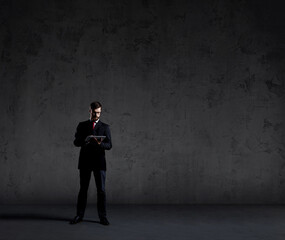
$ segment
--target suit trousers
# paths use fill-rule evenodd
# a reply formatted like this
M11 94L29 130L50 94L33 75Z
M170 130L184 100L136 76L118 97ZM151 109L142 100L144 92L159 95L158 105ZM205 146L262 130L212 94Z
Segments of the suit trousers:
M105 185L106 171L102 170L101 170L79 169L80 177L80 190L78 195L77 206L77 215L83 218L86 206L87 200L87 194L91 176L92 171L94 176L97 190L97 208L98 214L100 219L105 218L106 218L106 200Z

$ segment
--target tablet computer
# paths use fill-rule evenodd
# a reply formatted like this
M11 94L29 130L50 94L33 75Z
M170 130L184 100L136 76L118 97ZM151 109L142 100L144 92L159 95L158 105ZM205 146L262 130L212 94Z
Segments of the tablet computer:
M107 137L105 136L92 136L97 139L102 139L103 137L103 139Z

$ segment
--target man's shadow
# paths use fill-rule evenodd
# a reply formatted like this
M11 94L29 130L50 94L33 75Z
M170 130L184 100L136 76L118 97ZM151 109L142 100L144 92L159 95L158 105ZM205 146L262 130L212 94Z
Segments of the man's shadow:
M55 221L63 221L68 223L69 224L72 219L50 215L42 214L36 214L31 213L27 214L0 214L0 220L5 220L9 221L18 220L28 221L32 220ZM88 219L83 220L82 222L87 222L96 223L100 224L100 221L96 221Z

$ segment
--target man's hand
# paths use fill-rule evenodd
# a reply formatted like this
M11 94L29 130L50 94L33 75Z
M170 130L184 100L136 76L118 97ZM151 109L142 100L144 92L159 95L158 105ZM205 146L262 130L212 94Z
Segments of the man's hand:
M89 144L92 140L92 142L96 142L99 146L101 143L104 139L105 138L98 139L93 136L94 135L91 135L87 136L85 140L86 144Z
M96 142L100 145L103 140L103 138L100 139L100 140L96 138L95 137Z
M94 136L90 135L86 137L85 142L88 144L92 138Z

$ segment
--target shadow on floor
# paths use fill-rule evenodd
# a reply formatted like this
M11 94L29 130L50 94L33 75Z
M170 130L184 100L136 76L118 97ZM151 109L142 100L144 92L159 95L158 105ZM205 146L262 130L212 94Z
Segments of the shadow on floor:
M0 214L0 220L21 220L25 221L34 220L41 220L60 221L64 221L68 223L73 219L71 218L67 218L56 216L40 214ZM96 223L100 224L100 221L97 221L88 219L84 219L82 222L87 222Z
M69 221L71 220L63 217L61 217L48 215L38 214L0 214L0 219L3 220L45 220L62 221Z

